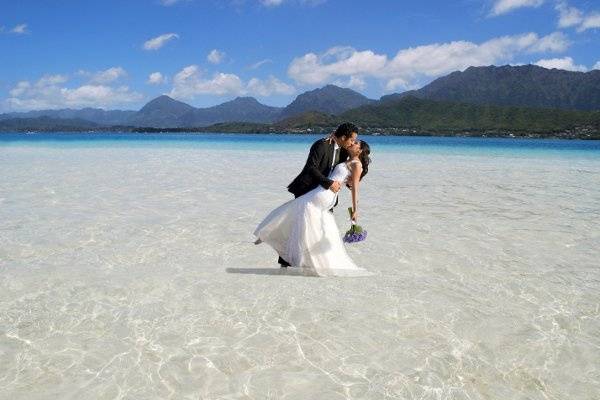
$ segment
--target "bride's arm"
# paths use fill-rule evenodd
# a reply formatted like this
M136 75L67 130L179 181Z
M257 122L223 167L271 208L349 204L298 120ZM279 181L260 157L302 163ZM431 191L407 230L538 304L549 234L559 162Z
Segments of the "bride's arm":
M362 167L361 163L357 162L350 163L351 171L351 181L352 185L350 189L351 189L352 199L352 207L353 211L352 216L352 220L356 221L358 217L358 198L360 177L362 172Z

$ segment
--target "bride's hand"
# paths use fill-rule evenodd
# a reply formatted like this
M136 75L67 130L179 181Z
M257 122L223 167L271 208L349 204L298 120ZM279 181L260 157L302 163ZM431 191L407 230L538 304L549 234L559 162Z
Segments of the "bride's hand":
M351 220L355 222L357 221L358 217L358 211L353 211L351 216Z

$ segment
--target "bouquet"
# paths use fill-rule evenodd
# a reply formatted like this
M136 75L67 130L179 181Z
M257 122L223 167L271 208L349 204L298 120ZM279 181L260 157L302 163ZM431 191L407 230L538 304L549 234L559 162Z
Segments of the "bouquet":
M351 226L344 236L342 240L346 243L351 243L363 241L367 238L367 231L357 224L355 221L351 220ZM348 209L351 219L352 217L352 207L349 207Z

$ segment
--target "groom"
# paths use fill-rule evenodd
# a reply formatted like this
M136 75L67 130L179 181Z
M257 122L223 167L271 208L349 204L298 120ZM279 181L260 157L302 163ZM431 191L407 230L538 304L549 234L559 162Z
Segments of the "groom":
M333 135L328 138L318 140L311 146L305 166L299 175L288 185L287 189L297 198L314 189L319 185L336 193L340 190L343 182L338 181L334 181L328 178L329 174L338 163L345 161L348 157L347 149L355 143L358 129L353 123L342 123L336 130ZM283 268L291 265L279 256L278 262Z

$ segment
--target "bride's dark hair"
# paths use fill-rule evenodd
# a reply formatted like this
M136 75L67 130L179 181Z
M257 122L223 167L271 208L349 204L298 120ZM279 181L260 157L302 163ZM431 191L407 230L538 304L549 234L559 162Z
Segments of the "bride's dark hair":
M363 169L360 178L361 180L368 172L368 168L371 161L370 156L369 158L370 152L370 148L367 142L366 142L362 140L360 142L360 148L362 151L359 157Z

